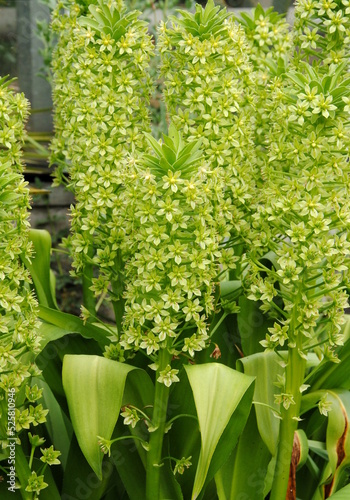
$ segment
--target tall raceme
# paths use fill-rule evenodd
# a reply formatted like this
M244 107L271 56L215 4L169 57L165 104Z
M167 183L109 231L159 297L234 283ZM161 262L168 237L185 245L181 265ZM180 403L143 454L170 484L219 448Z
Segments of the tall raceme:
M54 151L65 156L69 172L69 185L76 197L76 203L72 210L72 232L69 243L72 251L73 265L77 274L83 274L89 287L98 295L106 292L112 281L112 298L118 298L120 294L122 247L125 233L120 198L124 157L128 153L144 149L146 145L143 132L150 129L147 106L152 86L147 72L152 46L146 23L138 20L138 12L127 13L121 3L112 1L107 4L100 1L90 6L85 17L75 15L82 8L75 2L71 3L68 18L64 18L58 27L68 25L68 31L63 30L63 37L54 56L54 99L56 106L56 127L58 131L58 138L54 144ZM90 297L86 304L89 309L93 308ZM98 269L98 276L93 278L93 268Z
M350 131L348 123L350 109L343 99L348 99L350 92L343 76L344 67L340 66L327 77L322 79L312 69L305 66L305 74L291 73L283 99L277 111L284 121L284 142L271 142L269 152L268 180L265 185L266 202L255 216L259 229L269 234L268 249L277 253L279 269L253 285L253 296L264 301L264 310L272 310L275 306L272 298L279 294L286 303L288 313L283 315L282 323L289 326L291 310L298 316L298 333L303 341L299 346L300 353L306 353L321 334L321 349L327 356L330 347L338 344L340 327L342 323L342 309L346 304L346 295L343 289L346 282L348 243L347 229L349 222L349 176L348 154ZM325 94L331 97L327 108L317 107L307 99L308 91L313 84L315 101L324 102ZM285 344L277 336L268 336L269 349ZM300 116L296 111L298 101L303 102L305 112ZM282 284L280 292L272 285L276 280ZM289 340L295 342L294 333ZM288 327L284 341L287 342Z
M279 67L282 63L282 60L288 60L291 54L292 48L292 35L284 15L278 14L272 7L265 11L259 4L253 11L251 15L242 12L237 20L243 28L247 39L249 59L253 67L252 79L254 80L254 86L252 90L254 94L255 109L254 116L254 141L257 148L256 153L259 157L264 154L266 137L267 132L270 130L270 122L268 118L272 108L276 103L276 92L282 83L279 74Z
M283 76L283 86L280 90L278 104L271 113L271 133L267 135L268 147L265 169L264 200L254 217L256 233L264 234L265 250L275 253L275 266L268 270L252 252L250 261L251 299L262 301L262 309L275 317L275 323L262 343L267 350L288 349L285 373L276 401L280 403L282 417L277 462L282 464L286 451L291 453L294 433L300 414L301 392L308 387L303 385L307 354L315 352L324 359L336 360L334 349L342 343L341 328L344 322L344 309L348 303L347 289L349 284L350 208L349 157L350 132L349 121L349 77L346 64L330 64L331 51L316 50L313 68L308 62L301 62L298 53L293 65L298 71L289 70ZM286 464L276 474L270 499L276 500L285 496L289 473L289 462L284 460ZM300 2L295 6L300 19L309 19L310 5L321 9L321 2ZM344 40L338 36L331 49L339 53L344 47ZM327 16L343 17L328 9ZM326 42L322 39L319 48ZM333 1L332 10L337 6ZM338 4L338 12L343 12Z
M350 136L349 117L349 74L346 64L329 64L329 52L321 52L326 40L322 40L315 53L319 56L314 62L315 69L306 62L298 62L298 71L290 71L284 74L284 87L280 94L279 104L271 116L274 125L268 138L268 163L266 167L267 181L265 185L266 199L265 204L256 215L256 220L263 224L258 228L268 227L270 237L269 249L277 253L281 268L273 279L280 279L282 284L298 288L305 286L304 279L298 279L306 273L306 283L310 283L311 290L318 290L317 300L313 301L313 313L308 316L310 324L305 331L316 325L314 318L323 317L318 308L334 311L329 315L330 323L322 322L321 332L328 335L331 347L337 344L338 334L342 319L342 300L324 303L324 295L328 296L328 289L334 289L335 296L343 297L342 287L346 265L348 243L347 226L349 222L348 182L348 161ZM310 12L322 15L321 2L316 3L318 10L312 12L311 2L299 1L295 7L298 13L297 28L303 19L310 19ZM337 37L331 45L337 52L344 44L343 38ZM327 16L338 18L337 12L328 9ZM317 287L311 277L314 273L317 277ZM330 2L331 9L337 8L335 2ZM329 345L324 348L327 354ZM271 294L268 300L271 306Z
M161 144L148 136L154 155L142 155L130 165L130 179L125 188L125 195L133 209L134 216L132 222L133 228L129 240L134 253L126 266L126 280L124 332L121 338L121 344L125 350L142 351L151 359L156 370L156 382L146 466L146 497L151 499L159 495L160 473L158 465L161 461L170 386L179 380L178 373L181 362L176 360L194 357L195 353L204 349L209 341L209 319L215 308L214 292L220 271L219 261L221 256L217 226L225 223L225 214L222 220L216 220L212 204L217 194L209 186L214 185L217 174L205 160L198 141L184 141L175 127L171 127L169 137L165 136ZM122 413L127 424L134 420L135 413L132 408Z
M23 169L21 161L21 146L24 139L24 123L28 116L28 103L22 94L16 94L9 87L9 82L2 78L0 82L0 437L2 449L2 458L9 456L8 438L17 439L22 431L45 422L47 412L37 401L41 399L42 390L35 385L31 387L31 376L38 376L40 372L34 363L35 356L39 351L40 338L38 334L39 323L37 319L38 309L36 300L31 291L31 279L20 259L31 259L32 249L29 240L29 193L23 178ZM23 473L29 468L22 450L16 450L16 463L18 478L22 488L29 492L39 491L48 485L43 481L44 476L38 476L34 471L30 477ZM40 445L45 442L42 438ZM7 405L11 399L11 406ZM4 467L8 466L7 460Z
M1 123L0 140L0 163L1 175L0 186L1 190L0 199L1 209L0 213L1 249L0 272L0 330L1 334L0 344L1 390L6 390L10 387L19 388L30 375L28 371L30 365L21 363L21 357L27 352L35 353L38 349L39 343L39 338L37 334L37 303L28 285L31 281L29 274L21 262L20 258L23 253L30 259L31 249L28 238L28 224L29 195L22 175L21 152L21 143L24 138L24 122L28 115L28 104L22 94L15 94L9 89L7 81L3 78L0 82ZM5 408L6 397L2 402ZM2 429L2 438L4 438L4 429ZM1 418L5 418L4 411Z
M170 17L172 24L161 24L158 47L161 58L161 72L164 77L164 95L169 114L174 123L189 140L202 139L205 158L217 171L217 175L222 177L226 190L219 197L233 201L229 208L231 214L232 244L239 244L243 238L249 239L249 203L254 191L254 152L252 146L252 138L253 114L251 106L252 97L250 76L251 70L247 53L247 42L242 28L238 26L225 10L215 6L213 1L209 0L205 9L198 5L194 14L180 10L180 18ZM231 231L228 224L226 230Z
M208 339L208 318L214 311L214 289L220 270L218 263L220 257L218 225L225 224L225 214L220 221L214 218L213 204L216 194L209 187L218 176L205 161L198 141L185 142L175 128L171 126L171 134L161 145L148 136L153 149L153 156L143 155L136 163L125 192L126 199L133 207L134 217L132 222L134 230L129 242L135 253L126 266L127 285L126 292L126 310L122 343L125 349L143 349L155 360L163 349L172 354L183 352L192 356L204 348ZM166 385L173 380L164 372L162 376Z
M75 83L69 81L72 76L72 66L77 63L77 55L83 53L83 49L85 45L85 40L75 36L75 31L78 26L78 19L87 14L89 5L97 4L95 0L78 1L70 0L63 0L56 3L56 7L52 12L52 20L51 27L53 32L57 37L57 42L54 48L51 63L51 69L53 84L53 90L54 112L53 116L55 132L51 145L51 161L56 167L55 171L56 183L68 183L68 179L67 174L70 168L71 153L71 134L66 131L67 122L70 122L75 100L79 94L77 94L77 76L74 77ZM122 0L116 0L115 4L122 9Z

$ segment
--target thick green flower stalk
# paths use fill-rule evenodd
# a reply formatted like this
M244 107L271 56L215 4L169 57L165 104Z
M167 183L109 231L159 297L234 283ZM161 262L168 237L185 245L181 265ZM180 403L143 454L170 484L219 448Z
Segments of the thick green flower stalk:
M124 156L128 153L144 149L146 144L143 132L150 129L147 105L152 87L147 71L153 46L145 23L138 20L138 12L126 13L120 2L100 3L90 6L86 16L75 16L80 6L73 2L70 7L70 14L62 22L69 24L54 56L54 99L56 106L56 128L59 133L53 148L65 157L65 161L69 166L69 186L76 195L76 203L72 210L72 232L69 242L76 274L84 276L86 296L85 305L91 312L95 311L91 290L97 295L103 295L110 291L112 298L119 299L121 287L122 252L121 248L125 233L120 204L120 193L122 189L122 175ZM93 278L93 269L98 271ZM112 282L112 290L107 289Z
M202 139L205 158L218 172L227 187L220 197L233 200L230 210L232 214L231 226L227 226L228 233L232 228L232 244L241 244L242 238L249 240L250 234L249 215L249 204L254 192L255 165L252 134L253 127L251 66L248 60L248 46L243 29L235 23L226 10L214 5L213 1L209 0L205 9L198 5L194 14L184 11L180 11L181 18L170 17L171 24L160 24L158 49L161 57L161 73L164 78L164 96L170 118L189 140Z
M213 203L217 193L209 187L218 181L216 170L206 163L198 141L184 141L175 127L170 127L170 137L165 136L162 145L149 135L148 139L153 149L153 156L144 154L130 164L130 179L125 189L125 197L133 207L132 231L129 240L133 255L126 265L126 303L121 344L125 350L142 351L151 359L156 370L156 385L152 419L152 425L147 456L147 474L146 499L159 498L159 469L166 418L169 389L172 383L178 382L179 362L173 363L173 357L190 358L207 346L210 336L208 320L215 310L215 289L221 269L218 263L220 256L218 225L225 225L225 214L221 213L222 221L214 218Z
M289 473L289 461L284 458L292 451L294 432L298 424L302 390L308 388L303 386L307 353L316 352L321 358L337 361L333 350L342 343L341 328L344 322L344 309L348 304L347 290L349 282L350 215L349 150L350 139L349 114L350 90L345 65L329 65L320 73L305 63L300 65L300 74L292 71L286 73L283 94L275 115L271 115L274 126L270 139L263 203L255 216L257 232L265 234L266 250L275 253L274 266L270 270L251 254L251 299L263 301L262 309L276 318L275 323L262 343L267 350L289 349L284 378L275 400L281 404L281 422L276 474L270 499L277 500L285 497Z
M348 63L350 52L350 5L349 0L297 0L295 7L295 22L294 26L295 36L295 42L298 47L298 60L307 61L317 66L319 73L323 68L327 73L327 66L333 64Z
M253 249L249 259L252 273L246 275L251 292L249 298L262 301L261 309L276 319L262 343L266 350L288 349L284 378L280 384L280 391L276 396L276 402L280 403L281 421L275 473L271 495L271 500L278 500L286 496L294 434L300 418L301 393L308 388L304 383L306 360L309 353L314 352L322 359L336 361L335 348L342 344L341 328L344 321L344 309L348 303L348 259L350 243L348 228L350 220L349 186L349 83L346 64L339 64L347 43L342 29L330 31L328 20L341 9L340 3L330 2L326 11L322 11L322 2L296 2L295 52L290 60L279 65L278 76L271 81L267 96L270 101L265 107L269 112L270 130L265 133L266 154L260 157L266 162L262 167L264 183L261 203L254 217L257 248L255 256ZM274 256L271 270L259 261L262 248ZM310 25L314 29L312 47L305 43ZM321 18L322 22L319 27L324 36L318 37L316 28Z
M39 323L37 319L38 311L37 302L30 288L31 277L20 259L31 259L32 249L29 240L29 192L23 177L22 155L21 148L25 136L24 124L28 116L28 103L22 94L15 93L9 87L10 82L3 78L0 82L0 437L3 456L10 457L2 464L5 469L15 462L10 462L14 444L19 445L18 436L22 431L45 422L47 411L41 405L36 403L41 397L42 390L35 386L31 387L31 376L38 376L40 372L34 363L35 356L39 351L40 338L38 334ZM16 454L17 477L22 488L29 492L33 481L23 473L28 465L22 450L18 447ZM38 481L42 483L38 491L48 485L42 481L44 476L39 476Z

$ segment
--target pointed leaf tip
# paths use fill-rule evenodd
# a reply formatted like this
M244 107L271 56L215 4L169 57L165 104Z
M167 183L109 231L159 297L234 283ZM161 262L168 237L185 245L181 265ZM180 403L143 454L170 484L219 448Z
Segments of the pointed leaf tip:
M98 441L98 435L107 440L110 439L117 421L122 403L125 383L128 373L136 368L131 366L99 356L91 355L65 355L63 363L63 386L66 394L71 420L80 448L89 464L98 477L102 480L102 460L103 456Z
M238 408L246 393L254 382L254 377L245 375L219 363L209 363L201 365L186 366L185 369L190 383L194 398L198 419L201 436L202 445L192 493L192 499L197 499L207 481L209 468L212 476L227 457L227 443L220 443L221 447L225 449L221 457L217 457L216 467L212 467L212 461L223 433L227 430L228 426L232 426L232 416ZM243 429L248 416L253 393L251 389L250 403L238 418L239 422L234 422L237 430L236 436L231 432L232 449L239 434Z

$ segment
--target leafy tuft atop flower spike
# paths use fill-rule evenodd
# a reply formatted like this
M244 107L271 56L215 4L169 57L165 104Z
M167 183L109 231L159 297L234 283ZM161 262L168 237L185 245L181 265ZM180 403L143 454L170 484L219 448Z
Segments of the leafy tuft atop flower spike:
M250 49L250 58L253 63L254 67L259 67L260 70L266 69L266 59L276 60L289 54L291 47L291 35L288 24L283 14L278 14L272 7L264 11L260 4L253 10L252 15L242 12L237 19L244 29Z

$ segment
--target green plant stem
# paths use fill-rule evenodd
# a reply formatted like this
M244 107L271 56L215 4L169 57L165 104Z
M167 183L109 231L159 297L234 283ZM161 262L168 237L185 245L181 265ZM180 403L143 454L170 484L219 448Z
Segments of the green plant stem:
M226 318L228 315L228 313L224 313L219 320L215 325L213 328L213 330L209 332L209 337L212 337L216 331L222 323Z
M198 423L198 417L194 415L188 414L180 414L178 415L177 415L167 422L167 427L173 423L175 421L180 418L190 418L196 420Z
M112 291L116 299L112 300L112 304L115 316L115 321L118 331L118 335L121 336L123 318L124 314L125 306L125 301L122 297L124 291L124 287L123 276L124 265L120 250L118 250L117 254L117 258L115 264L115 269L117 278L111 281Z
M91 314L95 315L96 311L96 307L94 295L90 288L92 284L93 272L93 265L90 263L85 263L84 267L82 280L83 294L83 302L84 306ZM93 250L91 247L87 255L91 258L93 254Z
M165 21L167 17L168 4L168 0L164 0L163 13L163 20Z
M52 112L52 107L49 107L45 108L41 108L31 109L31 114L44 113L48 112Z
M129 436L122 436L111 441L111 445L115 443L123 440L132 439L140 441L143 445L143 446L147 447L148 445L149 444L140 437L136 435L131 435Z
M115 301L113 299L112 304L115 316L115 321L118 332L118 336L120 336L122 331L122 323L124 312L124 306L125 302L121 297L119 300Z
M164 434L167 416L167 409L169 394L169 388L162 383L156 382L153 413L152 420L152 425L157 429L150 434L149 446L149 450L147 454L146 479L146 500L160 500L160 486L161 458ZM172 356L167 349L161 349L159 356L159 364L156 375L156 379L158 379L160 372L164 370L171 361Z
M254 405L258 405L266 407L272 410L275 414L279 415L281 413L272 406L268 404L261 402L257 401L253 401L252 404Z
M29 464L29 468L32 469L33 460L34 458L35 446L32 446L30 455Z
M287 491L291 458L293 448L294 432L297 430L298 424L297 418L299 417L301 398L300 388L303 383L306 364L306 360L300 356L299 351L301 347L301 335L299 332L296 342L296 347L289 348L288 357L288 363L286 369L286 379L285 392L292 395L295 402L286 409L282 404L281 413L280 433L277 454L276 466L270 500L285 500ZM291 322L294 327L292 331L295 332L295 322Z
M25 487L27 486L28 480L31 475L31 470L28 464L27 460L21 447L22 446L16 446L16 456L15 460L16 464L16 474L21 485L21 496L23 500L32 500L33 494L30 492L25 491Z

